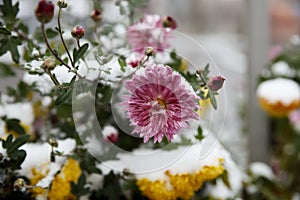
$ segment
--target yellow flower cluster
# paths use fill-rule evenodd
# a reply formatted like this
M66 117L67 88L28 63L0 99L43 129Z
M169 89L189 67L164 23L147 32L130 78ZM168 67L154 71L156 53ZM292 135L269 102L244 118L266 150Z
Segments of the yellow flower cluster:
M220 165L216 166L205 166L201 168L202 169L193 173L173 174L168 170L164 172L168 178L168 181L160 180L151 181L146 178L143 178L137 181L137 184L143 195L147 196L150 200L158 200L162 199L167 200L175 200L179 198L184 199L191 199L196 191L198 191L202 186L204 182L212 180L224 173L224 168L222 164L223 160L224 159L220 159Z
M287 115L292 111L296 109L300 106L300 101L296 100L287 105L279 101L278 101L274 103L269 102L267 99L260 97L259 99L259 103L262 109L266 111L270 116L278 117L282 117Z
M76 183L81 174L81 170L79 164L75 159L69 158L59 174L55 176L55 177L52 183L50 190L48 194L48 199L51 200L67 200L76 199L76 198L71 192L71 182L75 182Z
M68 158L60 173L56 175L52 182L52 184L48 193L48 198L46 199L53 200L72 200L77 198L71 193L71 182L75 182L76 183L81 174L81 170L78 162L72 158ZM41 170L37 170L36 168L32 168L32 172L33 176L34 177L30 179L31 185L35 185L41 180L46 177L49 172L49 169L45 168L45 166L43 166ZM45 195L46 191L46 189L38 187L31 189L31 191L34 196L41 195Z

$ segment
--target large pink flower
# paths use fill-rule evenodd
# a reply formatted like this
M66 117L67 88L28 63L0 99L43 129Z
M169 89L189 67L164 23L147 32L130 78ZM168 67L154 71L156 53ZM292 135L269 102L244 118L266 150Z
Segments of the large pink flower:
M193 92L191 87L184 84L184 79L177 73L173 71L169 66L157 65L152 65L145 68L145 73L142 75L136 75L130 80L126 81L125 86L130 93L130 95L124 96L125 102L121 103L127 109L127 115L131 123L135 128L132 133L140 133L140 137L144 137L144 142L147 142L150 138L154 137L154 143L161 142L165 135L169 142L172 140L174 135L178 133L183 128L188 127L188 122L193 119L199 119L195 109L199 107L195 100L199 97Z
M149 47L153 47L156 52L159 51L161 52L170 47L168 40L171 36L171 34L172 28L164 28L163 25L163 21L162 23L163 18L158 15L149 15L145 14L141 21L129 27L128 32L128 42L130 45L133 51L143 54L145 50L145 48ZM176 27L175 25L174 28Z

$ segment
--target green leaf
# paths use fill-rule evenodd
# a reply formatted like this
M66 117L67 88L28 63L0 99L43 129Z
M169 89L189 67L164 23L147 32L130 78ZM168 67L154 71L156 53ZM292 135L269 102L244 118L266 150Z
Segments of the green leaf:
M12 152L10 155L11 160L9 162L9 167L13 170L21 169L21 165L25 159L26 157L26 151L22 150L19 150Z
M198 134L194 137L197 139L201 141L203 139L204 139L203 131L201 127L202 126L199 126L197 132L198 130Z
M6 141L5 139L2 143L2 147L6 149L12 144L13 136L11 133L6 139Z
M73 86L71 86L65 91L60 91L60 92L55 102L56 107L58 105L59 105L63 103L70 103L72 99Z
M10 65L4 64L6 63L1 63L0 61L0 78L7 78L5 77L15 76L15 72L11 69Z
M18 119L13 118L11 119L6 119L6 124L8 131L14 131L19 134L21 135L25 134L25 130L24 129L20 124L20 120Z
M215 93L213 91L209 90L208 94L210 99L211 104L215 110L216 108L217 110L217 102L215 97Z
M50 28L49 28L47 29L46 30L46 34L48 38L53 38L57 36L58 34L58 32Z
M227 187L229 189L231 189L231 186L229 181L228 172L227 170L224 170L223 175L222 173L221 178L223 182Z
M73 52L73 60L75 64L79 59L83 57L83 56L87 50L89 46L87 42L86 44L82 45L77 51L76 47Z
M76 197L79 197L84 195L88 193L89 193L89 191L86 186L86 175L83 173L82 173L77 182L78 183L71 182L71 190L72 194L76 195Z
M15 139L11 145L7 147L7 153L9 154L17 150L18 150L19 147L23 145L29 140L30 136L31 135L25 134L23 135L22 135Z
M0 40L0 56L4 54L9 51L14 62L17 63L19 62L20 55L18 51L17 46L21 45L22 44L20 40L19 40L15 37L7 37L7 38Z
M126 61L126 59L123 55L118 58L118 62L120 66L122 72L125 72L125 67L127 66Z
M0 27L0 34L5 35L11 35L11 32L9 30L4 27Z
M16 2L13 6L12 1L13 0L3 0L3 4L1 5L0 6L0 10L2 14L3 18L7 24L11 26L16 20L16 17L19 10L19 2Z

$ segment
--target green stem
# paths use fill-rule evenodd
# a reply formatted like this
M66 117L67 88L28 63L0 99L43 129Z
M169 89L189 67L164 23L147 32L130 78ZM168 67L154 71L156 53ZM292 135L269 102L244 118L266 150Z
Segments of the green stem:
M58 17L58 30L60 37L61 40L65 50L66 51L71 63L72 67L75 68L75 66L69 51L67 47L63 38L63 34L62 32L60 20L61 12L61 8L59 8Z
M50 77L53 82L56 86L60 85L60 84L54 75L55 74L53 74L48 70L46 71L47 73Z
M68 68L70 70L71 68L67 65L69 64L67 64L58 56L57 52L54 51L51 47L47 39L46 33L45 31L45 27L44 23L41 23L41 27L44 40L47 46L47 47L50 51L55 57L55 58L61 62L61 64L62 64Z

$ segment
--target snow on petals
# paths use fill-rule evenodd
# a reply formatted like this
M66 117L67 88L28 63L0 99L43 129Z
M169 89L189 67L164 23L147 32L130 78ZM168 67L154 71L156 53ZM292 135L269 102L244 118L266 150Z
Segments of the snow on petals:
M161 142L165 135L169 142L172 140L174 135L184 128L188 127L188 122L193 119L198 119L198 116L195 110L198 106L195 100L198 98L195 93L184 85L184 79L179 74L175 72L168 66L154 64L147 67L144 74L135 74L131 80L126 81L125 86L130 93L130 95L124 95L124 102L120 104L125 107L127 111L127 115L130 120L132 126L136 126L132 133L140 133L140 136L144 138L144 142L147 142L150 138L154 137L154 143Z

